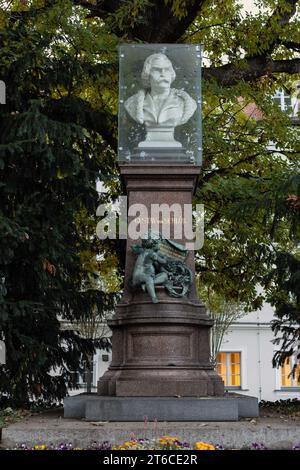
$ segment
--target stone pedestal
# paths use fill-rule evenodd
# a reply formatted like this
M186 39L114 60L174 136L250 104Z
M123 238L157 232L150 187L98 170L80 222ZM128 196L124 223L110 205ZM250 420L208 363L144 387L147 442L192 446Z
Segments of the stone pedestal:
M209 337L212 320L207 316L204 305L197 299L194 282L187 297L178 299L168 296L163 287L157 287L158 304L153 304L147 293L131 290L130 281L136 257L131 248L138 241L127 239L124 295L117 307L115 316L109 323L112 333L112 361L108 370L98 382L98 394L104 396L127 397L195 397L222 396L224 392L223 380L216 373L209 359ZM119 166L126 185L128 198L128 207L139 202L148 208L150 214L151 204L180 204L182 208L187 204L191 204L193 191L200 168L193 165L161 164L130 164ZM186 263L194 273L194 253L190 251ZM171 240L174 232L174 224L179 223L174 219L171 223ZM175 241L185 243L184 234L181 239Z
M101 396L94 394L82 394L75 396L65 398L64 403L64 414L65 418L72 418L83 419L91 421L127 422L126 429L128 429L128 422L132 422L159 421L157 422L166 421L170 422L183 421L187 422L200 421L237 421L241 418L255 418L259 416L258 402L257 398L243 395L226 393L224 396L214 397L126 397Z
M98 391L99 395L122 396L160 397L171 396L210 396L223 394L223 383L221 379L214 371L209 361L209 332L212 322L205 314L204 307L191 302L161 300L159 304L153 304L148 300L141 300L126 304L119 304L116 316L109 324L113 332L113 358L109 369L98 382Z

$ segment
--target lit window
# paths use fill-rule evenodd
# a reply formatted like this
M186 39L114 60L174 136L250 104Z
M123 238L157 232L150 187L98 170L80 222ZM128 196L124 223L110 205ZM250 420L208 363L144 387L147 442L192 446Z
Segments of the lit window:
M294 365L294 361L292 357L288 357L290 358L286 358L285 362L281 367L281 386L282 388L289 387L300 387L300 364L297 364L295 370L295 374L293 377L291 373Z
M241 388L241 352L220 352L217 357L217 372L222 378L226 387L232 387Z

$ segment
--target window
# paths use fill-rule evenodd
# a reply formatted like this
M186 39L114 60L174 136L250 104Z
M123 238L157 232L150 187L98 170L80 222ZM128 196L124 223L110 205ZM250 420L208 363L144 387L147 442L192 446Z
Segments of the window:
M220 352L217 357L217 371L224 381L225 387L236 388L241 388L241 352Z
M293 357L289 357L281 367L281 388L294 387L300 387L300 364L297 364L295 369L295 373L294 378L291 373L294 366L295 362Z
M87 385L88 377L88 372L87 370L86 361L82 361L81 366L79 371L77 371L73 372L73 383L83 388ZM92 388L94 385L94 374L95 362L93 362L92 365L90 373L91 373L91 380Z
M277 103L281 110L288 113L290 117L295 117L297 116L298 108L298 101L296 98L292 97L282 90L277 90L274 96L274 102Z

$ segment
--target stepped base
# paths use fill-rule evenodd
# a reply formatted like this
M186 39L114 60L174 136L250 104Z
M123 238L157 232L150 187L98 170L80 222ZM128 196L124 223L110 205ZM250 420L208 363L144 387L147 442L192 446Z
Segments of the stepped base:
M64 418L83 418L93 421L129 422L158 421L166 421L170 422L177 421L238 421L239 418L251 418L258 417L259 414L257 398L236 394L227 394L222 397L177 398L149 397L106 397L94 395L84 394L66 398L64 402Z

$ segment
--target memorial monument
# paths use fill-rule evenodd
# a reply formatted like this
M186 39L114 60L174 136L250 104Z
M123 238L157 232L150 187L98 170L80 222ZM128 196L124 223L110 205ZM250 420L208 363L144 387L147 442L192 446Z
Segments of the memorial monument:
M151 419L175 421L202 420L236 420L240 416L257 416L257 403L247 397L224 396L224 384L210 360L210 330L213 323L196 294L194 252L190 248L191 240L187 238L185 227L193 221L185 216L184 208L191 207L193 193L201 167L201 45L158 44L136 45L120 45L119 142L118 146L119 168L127 190L129 214L128 222L142 228L139 239L128 234L126 248L126 260L123 296L109 325L112 331L112 361L107 371L98 381L98 395L88 399L79 397L77 402L65 401L65 415L112 421L142 421L146 415ZM135 218L130 210L135 207L145 207L146 217ZM162 208L153 219L151 210L158 206ZM182 217L175 217L174 209L181 210ZM170 208L168 216L164 216L166 208Z

